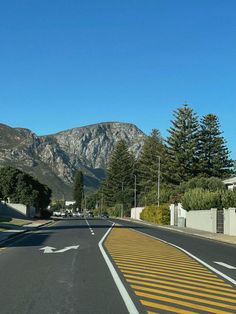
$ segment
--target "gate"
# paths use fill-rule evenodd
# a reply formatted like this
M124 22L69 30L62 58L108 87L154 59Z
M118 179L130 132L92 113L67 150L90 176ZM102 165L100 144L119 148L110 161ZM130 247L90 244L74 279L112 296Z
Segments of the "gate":
M217 210L217 233L224 233L224 215L223 210Z
M175 204L174 207L174 226L178 226L178 205Z

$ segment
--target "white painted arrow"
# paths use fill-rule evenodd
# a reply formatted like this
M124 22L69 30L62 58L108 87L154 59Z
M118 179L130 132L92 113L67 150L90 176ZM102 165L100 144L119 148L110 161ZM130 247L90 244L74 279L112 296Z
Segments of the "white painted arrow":
M62 253L69 250L74 249L78 249L79 245L75 246L70 246L66 247L63 249L53 252L54 253Z
M230 269L236 269L236 267L234 266L232 266L228 264L221 262L214 261L214 263L215 263L222 266L227 268Z
M44 247L38 250L43 250L44 252L42 253L55 253L52 251L56 249L56 248L48 246Z
M38 249L44 251L43 253L62 253L72 249L78 249L79 247L79 245L75 245L77 246L69 246L64 248L60 250L54 251L52 251L56 249L56 248L48 246Z

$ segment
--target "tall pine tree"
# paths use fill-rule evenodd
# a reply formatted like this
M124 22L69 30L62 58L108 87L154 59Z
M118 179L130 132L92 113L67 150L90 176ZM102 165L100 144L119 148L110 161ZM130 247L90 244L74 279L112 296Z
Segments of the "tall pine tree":
M74 189L73 193L74 199L76 203L76 207L80 209L82 208L82 202L84 190L84 180L82 171L77 171L75 175L74 185Z
M220 128L219 120L217 116L213 114L208 114L201 119L199 137L199 146L198 150L199 158L199 173L202 175L211 177L212 176L222 178L229 176L232 172L232 160L229 159L229 152L226 146L226 142L222 135Z
M175 120L171 121L172 125L168 131L170 135L167 139L168 165L168 180L170 183L177 184L181 183L182 181L186 181L193 177L197 174L197 151L199 131L199 125L197 116L189 106L186 104L174 111L174 119Z
M165 167L166 155L164 143L159 131L157 129L153 129L151 135L145 138L144 145L141 152L137 165L137 174L138 194L145 193L145 195L153 189L157 191L158 177L158 172L160 171L160 177L162 182L166 181L165 180L165 175L166 169ZM160 170L159 168L159 157L160 159Z
M125 209L132 204L133 199L134 179L134 166L135 158L132 153L129 152L127 144L124 140L120 140L117 144L110 158L107 171L107 177L105 181L102 186L102 188L104 195L104 200L109 206L113 206L116 204L123 204Z

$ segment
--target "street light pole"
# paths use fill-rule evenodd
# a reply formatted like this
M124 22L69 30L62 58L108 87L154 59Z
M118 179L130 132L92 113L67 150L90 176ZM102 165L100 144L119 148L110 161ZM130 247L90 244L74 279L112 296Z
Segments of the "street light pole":
M157 188L158 200L158 208L160 204L160 163L161 159L160 156L156 156L158 157L158 184Z
M136 208L136 206L137 204L136 205L137 201L136 203L137 197L136 182L136 175L134 175L134 208Z

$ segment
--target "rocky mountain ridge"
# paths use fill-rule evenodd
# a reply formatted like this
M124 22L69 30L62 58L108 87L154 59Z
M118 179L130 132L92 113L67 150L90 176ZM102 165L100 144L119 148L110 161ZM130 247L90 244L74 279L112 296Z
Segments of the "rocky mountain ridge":
M105 122L67 130L54 134L42 136L38 136L29 129L19 128L14 128L0 123L0 166L8 165L12 165L30 173L35 176L42 182L48 185L53 191L54 197L62 197L71 198L71 189L75 172L77 169L81 169L85 175L85 185L89 190L98 186L100 181L104 176L105 170L112 152L117 142L121 139L126 140L129 146L131 151L138 155L142 147L145 134L133 124L114 122Z

